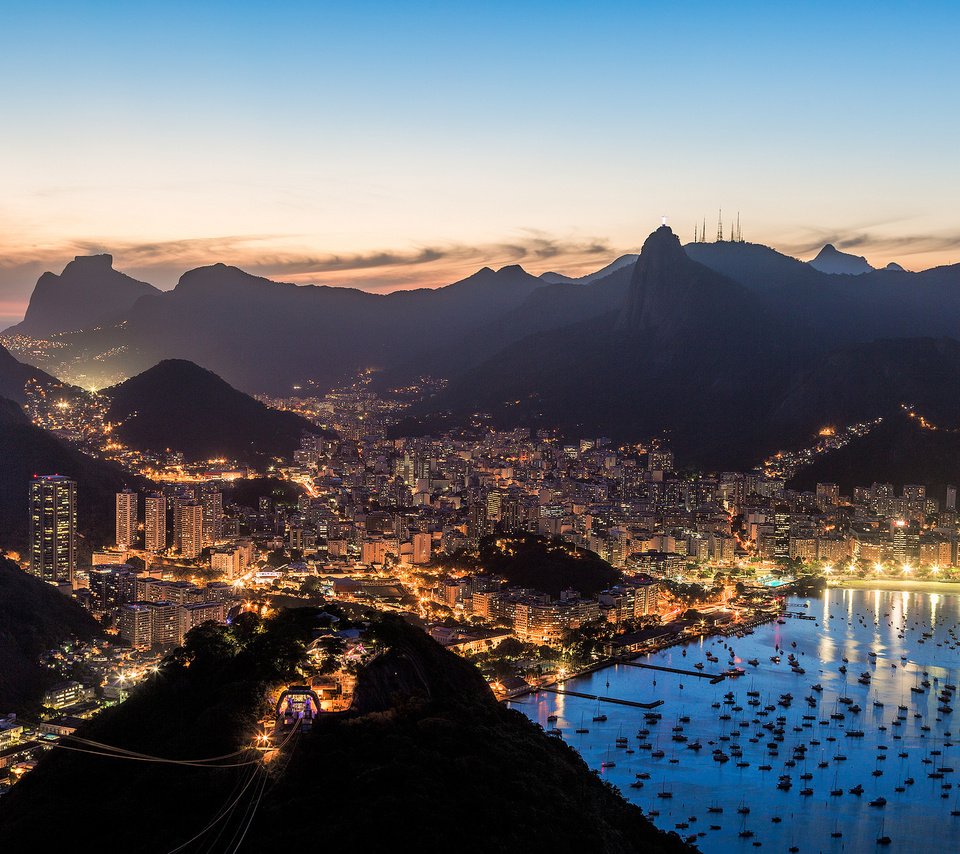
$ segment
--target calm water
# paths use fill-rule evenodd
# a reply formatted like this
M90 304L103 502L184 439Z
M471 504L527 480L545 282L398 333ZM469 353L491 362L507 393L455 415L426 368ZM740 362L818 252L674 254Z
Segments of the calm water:
M563 737L630 800L660 814L652 819L661 827L688 836L701 833L696 843L705 853L761 850L814 852L905 851L960 851L960 798L960 691L955 713L938 712L938 695L947 684L960 685L960 650L954 637L960 617L960 595L833 589L814 599L790 599L786 610L812 616L813 620L793 618L763 626L744 638L711 638L640 660L690 670L701 661L705 672L719 672L729 666L728 644L746 675L711 686L708 680L621 665L565 683L566 689L639 701L664 700L659 723L645 724L643 710L606 703L600 708L608 721L596 723L597 702L546 693L512 704L546 728L560 727ZM783 728L776 756L767 747L776 740L765 724ZM787 767L798 745L806 745L806 757ZM787 654L793 653L806 674L792 672ZM731 758L725 764L714 760L713 751L719 747ZM793 783L788 792L776 788L782 774ZM630 787L639 773L650 774L640 789ZM931 685L921 694L912 691L925 677ZM893 839L885 849L876 845L881 833ZM615 744L618 736L627 737L630 753ZM794 696L788 708L777 703L787 692ZM840 698L850 699L863 710L856 714ZM880 795L888 800L884 807L868 805ZM863 730L863 738L845 736L846 730ZM848 793L857 784L864 786L862 796ZM703 747L698 752L686 746L698 739ZM857 680L865 672L872 676L868 685ZM604 760L616 762L614 768L600 769ZM672 799L657 797L660 791L672 791ZM752 839L739 837L744 829L754 832ZM710 806L723 808L722 814L707 813ZM687 743L673 741L674 734L687 737ZM733 691L733 703L724 702L726 693ZM779 665L770 661L781 650ZM838 672L846 657L847 673ZM829 794L842 787L841 797ZM749 815L737 814L746 805Z

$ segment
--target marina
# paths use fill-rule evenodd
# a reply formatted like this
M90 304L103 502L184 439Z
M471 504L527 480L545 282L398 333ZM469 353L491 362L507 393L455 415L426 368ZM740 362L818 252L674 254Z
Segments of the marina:
M562 692L541 691L510 703L578 750L587 762L660 826L691 840L705 853L745 850L816 851L919 850L916 827L935 827L941 850L960 850L960 720L952 721L960 669L960 596L909 591L829 589L816 598L789 598L784 618L755 628L743 637L712 636L565 681ZM577 722L590 717L604 693L623 700L664 701L656 710L639 711L620 702L587 728ZM705 671L711 665L743 669L742 677L714 683Z

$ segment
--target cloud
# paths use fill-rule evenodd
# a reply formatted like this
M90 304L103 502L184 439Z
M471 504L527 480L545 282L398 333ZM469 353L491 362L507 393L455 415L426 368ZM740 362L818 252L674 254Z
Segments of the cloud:
M782 244L782 251L799 256L814 254L826 244L831 243L839 250L867 255L874 254L888 257L894 255L908 256L956 252L960 249L960 232L940 232L928 234L886 234L868 231L845 231L806 229L806 235L792 242Z

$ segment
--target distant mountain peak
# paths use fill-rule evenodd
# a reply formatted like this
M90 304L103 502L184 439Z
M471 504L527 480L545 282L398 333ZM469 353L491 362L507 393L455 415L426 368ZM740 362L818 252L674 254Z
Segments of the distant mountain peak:
M858 275L865 273L872 272L874 269L863 256L858 256L840 251L833 244L829 243L823 247L815 258L808 262L813 267L822 273L833 274Z
M662 225L647 237L633 271L628 297L617 323L617 328L626 331L656 331L667 333L679 326L695 325L713 311L722 310L717 301L721 295L739 287L721 275L694 261L686 254L677 235L667 225Z
M113 269L113 255L106 253L92 255L80 255L74 257L74 261L67 265L64 271L65 274L67 269L74 265L80 267L90 269Z
M142 296L159 293L158 289L147 283L136 280L114 269L112 254L78 255L65 266L60 275L45 271L39 278L33 292L23 321L10 330L38 337L113 323Z

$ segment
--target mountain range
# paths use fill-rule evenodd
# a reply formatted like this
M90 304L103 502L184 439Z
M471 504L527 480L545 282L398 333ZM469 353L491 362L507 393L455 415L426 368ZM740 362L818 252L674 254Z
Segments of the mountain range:
M41 368L63 377L124 378L168 359L188 360L214 372L239 391L277 395L321 393L368 367L378 368L382 389L427 374L447 378L449 387L413 412L424 421L454 423L479 410L491 412L499 425L559 426L568 432L636 439L663 433L690 462L718 466L754 464L765 452L804 440L826 420L840 423L883 415L902 402L938 402L957 374L950 352L960 329L960 264L916 272L858 266L855 276L850 256L827 245L817 258L837 262L828 273L762 245L728 241L682 245L666 226L652 234L639 255L625 255L588 276L530 275L518 266L484 270L446 287L379 295L346 288L280 284L219 264L188 271L170 292L149 291L113 270L103 255L94 264L124 295L109 305L91 290L89 314L118 319L112 324L92 320L83 329L57 334L56 347L30 354ZM27 311L33 328L55 328L55 317L45 322L43 302ZM79 282L78 274L66 271L60 278Z

